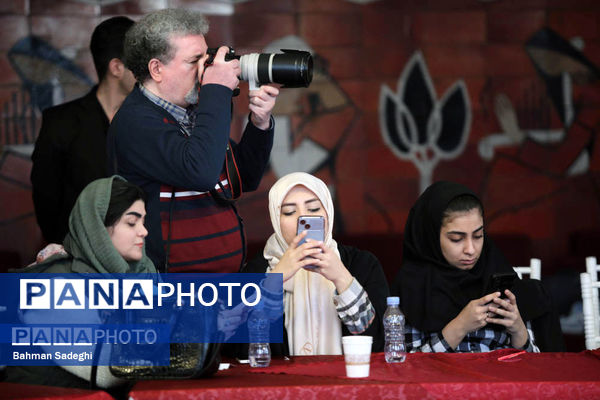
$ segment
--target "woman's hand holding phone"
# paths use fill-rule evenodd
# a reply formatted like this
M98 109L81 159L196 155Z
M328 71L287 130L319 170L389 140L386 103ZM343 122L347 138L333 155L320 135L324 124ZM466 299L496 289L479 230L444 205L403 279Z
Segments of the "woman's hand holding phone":
M337 292L341 293L347 289L352 282L353 278L333 249L326 246L321 242L315 242L310 239L307 239L307 243L316 243L320 250L321 251L311 256L315 259L310 263L317 268L312 268L309 270L320 274L335 284Z
M464 334L465 335L470 332L480 329L488 324L490 306L500 296L496 293L492 293L478 299L474 299L467 304L455 319L459 321Z
M511 289L513 285L518 276L514 273L494 273L491 277L488 287L487 292L491 294L492 293L500 293L500 298L505 300L507 297L505 293L507 289ZM500 315L490 311L490 317L497 319L504 318Z
M511 342L514 348L522 348L525 344L528 337L528 333L525 324L520 315L515 296L510 290L506 289L504 292L506 299L498 297L493 299L493 302L488 306L490 312L495 314L495 316L490 316L485 320L489 323L494 323L500 325L505 326L507 331L511 336Z
M460 313L443 328L442 334L447 343L453 348L456 348L466 335L470 332L483 328L488 324L489 306L495 299L499 297L499 293L492 293L480 298L472 300L462 309Z
M316 254L321 252L321 247L318 246L318 242L310 241L300 244L307 234L307 232L302 232L294 238L281 258L279 263L270 271L276 273L282 273L284 282L288 280L295 275L298 270L314 263L314 260L310 258Z

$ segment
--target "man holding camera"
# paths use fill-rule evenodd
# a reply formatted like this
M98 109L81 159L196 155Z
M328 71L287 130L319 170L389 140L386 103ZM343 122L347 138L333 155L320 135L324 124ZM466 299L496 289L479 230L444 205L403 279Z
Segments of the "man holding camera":
M149 14L132 27L125 39L125 62L135 75L138 83L113 120L108 137L109 171L120 175L142 187L148 195L146 225L149 232L146 243L147 253L161 272L238 272L245 258L245 240L242 222L232 202L243 192L257 189L266 168L273 142L274 123L271 114L279 91L275 87L264 85L249 94L249 120L239 144L229 139L232 94L239 84L240 65L238 60L225 61L226 47L221 47L211 61L207 52L207 46L204 36L208 30L208 22L200 13L178 9L166 9Z

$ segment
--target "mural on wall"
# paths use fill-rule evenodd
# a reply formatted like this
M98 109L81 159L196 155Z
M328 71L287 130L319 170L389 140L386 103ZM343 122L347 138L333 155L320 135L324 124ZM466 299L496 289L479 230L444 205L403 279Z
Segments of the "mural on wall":
M299 171L310 173L320 177L327 182L337 210L344 208L336 194L336 166L338 155L359 116L359 110L349 97L330 74L327 60L317 53L302 39L293 35L274 40L262 50L266 53L276 53L286 48L308 51L312 54L314 63L313 72L313 79L309 87L304 89L281 89L273 113L275 124L274 143L270 159L270 171L264 176L260 191L246 194L240 203L240 209L246 222L248 235L251 240L267 235L270 231L270 227L265 225L263 221L268 220L266 195L271 185L279 178L289 173ZM335 231L344 231L343 213L338 211L336 215Z
M124 0L75 0L82 3L92 4L93 5L102 6L119 3L126 1Z
M459 80L452 85L438 101L437 95L422 53L417 50L406 65L397 83L397 92L393 92L386 85L382 85L379 100L379 113L380 127L384 142L399 159L411 161L420 172L420 192L424 191L432 182L433 172L439 161L453 159L459 156L463 151L469 135L471 124L471 109L467 89L463 80Z
M301 39L295 36L288 36L273 42L264 49L265 52L280 52L280 49L290 48L310 51L314 59L313 81L307 89L281 89L273 114L276 122L274 144L270 161L272 169L277 179L291 172L300 171L315 174L324 168L328 169L332 176L335 177L335 165L337 153L344 142L358 115L358 109L329 73L327 60L317 54Z
M294 117L300 111L304 117L312 118L319 108L330 109L329 105L324 104L324 100L319 90L314 91L308 95L307 100L304 105L299 97L306 94L305 90L281 90L274 111L275 127L275 132L273 149L270 161L270 165L277 179L289 173L299 171L311 173L315 172L325 163L329 156L328 149L304 131L308 121L305 119L292 126ZM287 48L307 51L314 55L314 51L302 39L296 36L287 36L271 43L263 49L265 53L275 53ZM321 85L326 79L323 73L323 60L320 60L313 76L312 88ZM342 102L339 97L333 100L332 106L335 107ZM302 106L309 109L301 110Z
M7 56L11 66L15 70L21 81L22 90L12 98L21 97L21 104L4 105L5 114L11 116L12 123L5 124L3 128L4 145L33 144L37 135L37 128L35 122L41 111L51 106L62 103L68 98L72 98L88 90L94 83L80 68L45 41L35 36L29 36L20 40L8 51Z
M573 95L573 76L581 83L590 82L600 77L598 69L573 45L549 29L543 29L534 35L525 46L535 68L546 87L548 97L554 110L560 119L560 127L556 129L549 128L545 129L544 125L549 126L550 122L544 106L538 110L531 110L535 116L540 127L536 129L524 129L520 127L516 111L511 101L506 94L500 93L495 97L494 111L502 132L488 135L479 142L479 154L485 161L493 159L495 147L508 147L521 145L526 138L541 145L560 143L564 141L576 117ZM587 145L564 173L568 175L577 175L585 172L589 169L590 153Z
M600 124L600 83L597 29L581 29L589 59L584 56L583 40L569 41L546 28L525 39L547 22L561 32L580 32L573 22L598 11L596 6L575 4L568 12L554 5L535 5L525 13L485 4L501 0L481 0L449 9L443 1L398 3L375 0L341 0L333 5L284 3L266 12L262 4L240 7L246 27L223 31L224 36L240 38L234 47L243 49L273 40L262 52L277 52L284 47L310 50L315 60L314 80L308 89L282 89L273 114L276 121L275 141L270 164L258 191L245 194L239 205L250 242L262 241L271 230L267 210L267 192L276 179L292 171L307 171L329 182L336 208L336 234L400 233L415 197L434 179L457 179L479 192L486 205L486 220L496 232L550 237L548 252L567 252L555 249L573 229L600 224L600 142L596 139ZM72 60L85 63L83 43L74 46L55 21L88 20L81 25L73 24L74 34L81 35L103 16L125 12L133 18L173 1L77 0L94 6L79 5L79 14L71 15L61 0L45 10L35 1L30 15L5 13L23 26L22 32L37 32L49 43L27 37L4 53L13 70L3 85L3 122L0 126L0 197L5 200L0 208L0 252L8 250L21 255L20 264L30 262L41 240L33 213L29 177L31 148L39 129L40 110L84 94L92 83ZM184 2L186 6L226 20L244 0L192 0ZM505 72L487 68L490 54L500 47L508 51L493 55L510 67L511 60L498 58L517 50L527 53L532 65ZM293 25L263 30L249 41L239 33L251 28L254 15L271 18L290 12ZM437 21L445 17L479 18L475 27L447 34ZM247 118L244 95L239 98L232 131L234 137ZM311 32L329 17L350 22L325 28L326 35ZM507 21L518 21L516 27L493 21L498 12L506 13ZM469 47L457 62L446 55L455 48ZM386 52L381 65L359 55ZM306 32L306 38L284 35Z
M32 261L30 257L38 251L41 244L41 237L36 221L31 196L31 186L29 176L31 168L30 158L38 131L38 121L44 108L62 103L67 99L73 98L89 90L93 82L80 68L49 44L36 36L29 36L21 39L11 47L7 53L8 60L20 79L20 88L12 93L10 102L1 105L4 117L0 130L0 194L4 200L10 198L11 202L5 201L0 209L0 234L3 238L0 248L0 267L15 267Z
M488 135L481 139L478 145L478 152L482 159L489 163L482 189L489 207L488 221L510 216L516 212L529 209L552 211L552 207L560 207L561 199L580 192L581 201L600 204L600 189L594 179L572 180L577 177L585 178L593 162L598 163L597 132L599 121L597 110L600 72L597 67L591 63L575 45L548 28L544 28L534 34L525 44L525 49L531 60L539 79L531 83L514 105L507 94L500 92L494 95L494 112L502 132ZM502 188L513 185L518 180L530 183L526 189L512 191L509 196ZM578 221L584 228L587 221Z

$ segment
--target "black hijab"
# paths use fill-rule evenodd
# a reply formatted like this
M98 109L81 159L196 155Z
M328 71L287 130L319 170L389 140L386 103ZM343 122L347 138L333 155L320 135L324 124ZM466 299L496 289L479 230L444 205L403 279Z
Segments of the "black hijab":
M451 201L460 196L467 195L473 196L480 203L477 195L465 186L451 182L441 181L433 184L423 192L410 211L404 232L403 261L394 286L401 299L401 307L409 324L423 332L438 332L449 322L472 300L486 295L491 276L495 273L515 273L509 263L484 232L484 242L480 258L471 270L462 270L449 264L443 256L440 244L440 234L444 212ZM521 297L517 296L518 304L523 318L521 307ZM491 329L502 329L494 325Z

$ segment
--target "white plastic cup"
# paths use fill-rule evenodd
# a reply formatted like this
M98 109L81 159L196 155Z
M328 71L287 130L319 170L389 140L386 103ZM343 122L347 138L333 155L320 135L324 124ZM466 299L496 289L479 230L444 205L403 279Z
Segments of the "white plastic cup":
M345 359L346 373L347 377L352 378L361 378L369 376L372 341L373 340L371 336L364 336L357 335L353 336L346 336L342 337L343 350Z

